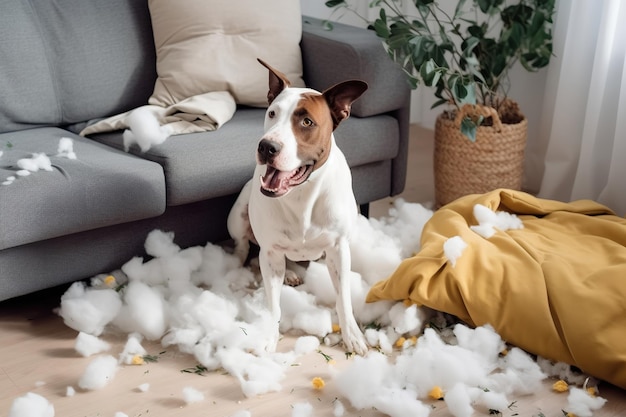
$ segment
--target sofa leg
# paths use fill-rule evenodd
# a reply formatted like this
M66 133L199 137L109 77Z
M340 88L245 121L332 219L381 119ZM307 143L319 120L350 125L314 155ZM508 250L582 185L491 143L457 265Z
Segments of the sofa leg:
M365 203L360 205L360 212L364 217L369 218L369 215L370 207L369 203Z

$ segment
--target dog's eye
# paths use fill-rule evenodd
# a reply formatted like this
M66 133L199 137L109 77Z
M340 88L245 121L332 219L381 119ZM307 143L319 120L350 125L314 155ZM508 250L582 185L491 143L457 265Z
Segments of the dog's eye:
M270 118L274 118L276 114L274 110L270 110L268 113L268 117Z
M314 122L309 118L304 118L301 123L303 127L309 127L313 126Z

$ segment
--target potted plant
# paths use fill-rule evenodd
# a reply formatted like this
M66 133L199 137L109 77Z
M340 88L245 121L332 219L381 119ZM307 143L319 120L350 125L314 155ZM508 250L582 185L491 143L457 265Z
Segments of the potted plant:
M420 83L433 88L436 100L432 107L447 106L437 119L435 130L435 186L437 205L443 205L465 194L486 192L496 188L521 189L527 121L515 102L508 97L509 81L508 72L518 61L527 71L535 71L546 66L552 55L552 19L556 0L457 0L453 11L445 11L436 0L412 0L413 12L407 13L401 0L373 0L368 7L378 9L378 17L372 20L362 17L383 41L389 54L406 72L413 88L417 88ZM338 11L344 9L359 14L344 0L328 0L325 5Z

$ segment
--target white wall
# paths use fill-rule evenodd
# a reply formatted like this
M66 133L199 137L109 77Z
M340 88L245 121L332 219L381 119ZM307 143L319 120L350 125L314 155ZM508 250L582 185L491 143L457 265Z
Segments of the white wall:
M529 122L529 143L538 136L539 124L546 80L547 70L544 69L536 73L530 73L526 71L519 65L510 72L511 88L509 96L518 102ZM430 89L426 87L419 87L412 95L411 121L429 128L434 128L435 119L442 109L441 107L431 110L430 108L435 99ZM332 10L325 6L325 0L301 0L302 14L324 19L330 18L345 23L360 26L364 26L361 20L347 12L342 15L336 12L331 16ZM361 0L358 5L363 15L367 13L368 0Z

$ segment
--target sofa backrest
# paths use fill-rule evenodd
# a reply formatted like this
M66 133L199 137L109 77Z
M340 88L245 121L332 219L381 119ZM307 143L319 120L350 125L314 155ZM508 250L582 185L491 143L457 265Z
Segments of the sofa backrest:
M0 15L0 132L20 130L37 126L55 126L66 125L117 114L145 104L153 90L156 78L154 44L147 0L3 0Z

